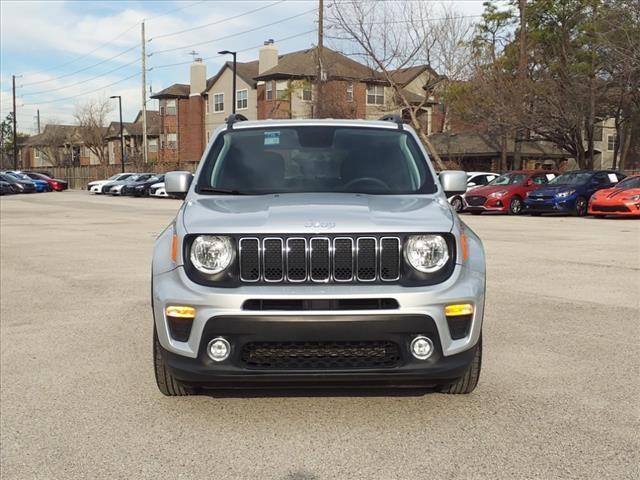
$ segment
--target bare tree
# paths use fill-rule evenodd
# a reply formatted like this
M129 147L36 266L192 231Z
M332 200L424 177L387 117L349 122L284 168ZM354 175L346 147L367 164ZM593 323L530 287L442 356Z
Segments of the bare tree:
M430 27L431 4L427 2L369 2L362 0L351 0L334 3L327 21L338 33L338 37L350 43L357 49L359 54L379 76L379 80L389 85L393 93L392 103L401 109L403 115L407 117L439 168L444 170L445 166L423 128L419 118L429 102L429 98L440 78L430 76L423 87L425 93L420 102L411 101L409 94L398 81L393 71L430 62L431 54L436 42L434 33Z
M90 100L83 104L77 106L76 111L74 115L78 125L78 135L80 140L87 149L96 156L101 165L108 165L108 153L106 137L108 124L107 118L112 108L110 102L106 98Z

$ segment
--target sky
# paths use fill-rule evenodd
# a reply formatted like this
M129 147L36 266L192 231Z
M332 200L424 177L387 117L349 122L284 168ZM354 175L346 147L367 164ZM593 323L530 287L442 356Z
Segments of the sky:
M12 75L16 75L18 132L36 133L36 111L40 110L41 126L51 123L73 123L73 114L78 104L115 95L122 95L124 121L132 121L141 107L141 21L145 22L147 65L147 89L156 92L174 83L188 83L192 50L205 60L208 77L214 75L227 58L217 55L220 50L237 50L239 62L257 59L258 48L266 39L274 39L281 54L314 46L317 40L317 0L199 0L171 1L58 1L0 0L0 113L3 119L12 109ZM463 15L480 15L483 9L482 0L448 1ZM148 99L147 109L157 109L157 101ZM118 114L115 99L111 119L116 121ZM325 8L331 8L331 0L325 0Z

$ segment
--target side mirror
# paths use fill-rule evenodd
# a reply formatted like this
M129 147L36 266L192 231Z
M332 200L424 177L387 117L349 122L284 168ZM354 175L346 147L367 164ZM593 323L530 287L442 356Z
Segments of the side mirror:
M467 174L463 171L446 170L441 172L439 176L439 180L446 196L449 197L455 195L461 195L465 193L467 189Z
M527 180L525 185L528 186L533 186L534 184L534 182L530 179L528 180Z
M193 177L192 173L185 171L173 171L175 172L170 172L165 175L165 187L167 194L181 198L184 198L190 187Z

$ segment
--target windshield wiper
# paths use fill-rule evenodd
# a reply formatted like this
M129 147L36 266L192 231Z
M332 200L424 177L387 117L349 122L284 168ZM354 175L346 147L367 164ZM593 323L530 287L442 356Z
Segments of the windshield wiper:
M231 189L218 188L208 187L199 187L198 191L206 193L216 193L232 195L246 195L246 194L237 190Z

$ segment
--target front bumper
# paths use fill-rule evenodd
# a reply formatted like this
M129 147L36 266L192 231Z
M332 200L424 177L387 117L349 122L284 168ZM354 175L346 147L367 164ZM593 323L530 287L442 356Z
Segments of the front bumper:
M483 274L458 265L451 278L439 285L407 288L396 285L327 285L245 286L225 289L200 286L189 280L181 267L153 277L153 308L156 331L165 359L177 378L188 383L204 382L210 384L275 382L310 381L380 382L391 385L397 382L425 384L429 378L440 383L460 377L472 359L480 336L483 316L485 279ZM392 368L311 370L266 370L247 367L239 356L245 345L252 342L366 341L393 341L400 349L401 361ZM399 308L386 310L268 311L247 310L242 307L246 300L267 299L297 299L313 299L394 298ZM187 341L182 342L172 338L164 310L167 305L187 305L195 307L197 312ZM465 337L453 339L444 312L444 306L453 303L472 303L475 310ZM217 364L208 358L205 348L210 340L220 335L231 343L231 357ZM409 353L409 342L419 334L429 336L435 347L435 353L426 361L417 360Z
M568 197L570 198L556 199L557 198L549 199L536 200L528 198L525 199L523 213L571 213L575 208L575 202L576 198L572 197Z
M601 215L624 216L640 217L640 202L628 200L629 201L609 202L604 202L592 201L589 205L588 213L591 215Z
M509 199L502 197L500 198L488 197L483 205L468 205L465 201L465 207L464 211L477 211L484 212L482 211L493 212L501 212L505 213L508 212Z

